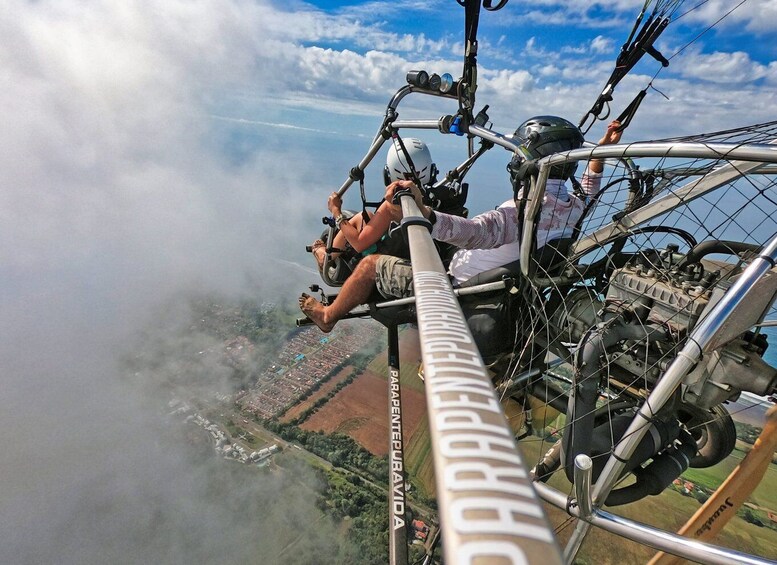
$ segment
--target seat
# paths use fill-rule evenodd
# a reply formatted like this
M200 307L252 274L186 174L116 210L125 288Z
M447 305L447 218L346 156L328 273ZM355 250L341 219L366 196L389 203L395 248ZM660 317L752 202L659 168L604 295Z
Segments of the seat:
M527 292L528 285L520 270L520 262L517 260L481 273L460 284L458 288L469 288L491 282L508 281L504 288L460 297L460 303L476 344L486 365L491 365L505 355L513 351L519 331L517 324L526 308L527 300L532 300ZM571 237L549 242L533 254L534 264L532 268L549 275L558 274L565 264L567 252L573 241ZM520 333L526 333L527 328L523 328Z

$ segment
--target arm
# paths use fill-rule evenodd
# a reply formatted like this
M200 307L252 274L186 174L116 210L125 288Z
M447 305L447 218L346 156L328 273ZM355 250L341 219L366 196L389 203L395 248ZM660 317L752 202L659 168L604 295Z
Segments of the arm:
M432 236L439 241L450 243L464 249L485 249L494 248L518 240L517 225L518 227L516 208L500 208L476 216L470 219L434 211L434 223ZM390 200L395 188L407 188L412 191L419 209L425 218L429 218L432 214L432 209L423 203L421 192L412 181L396 181L387 190L386 200Z
M469 219L458 216L435 212L436 220L433 227L432 235L435 239L452 244L464 249L489 249L517 241L519 237L516 207L509 208L500 208L483 213Z
M391 222L395 215L395 209L387 202L383 202L369 222L363 225L360 230L356 224L361 224L361 222L344 221L340 222L339 226L340 232L356 252L361 252L368 248L379 240L387 231ZM335 218L342 214L342 202L340 196L333 192L328 199L328 208Z
M586 170L581 180L581 184L584 192L590 197L600 189L601 177L604 167L602 159L593 159L588 162ZM615 144L619 142L623 132L619 130L620 122L615 120L608 125L604 136L599 141L599 145L604 145Z

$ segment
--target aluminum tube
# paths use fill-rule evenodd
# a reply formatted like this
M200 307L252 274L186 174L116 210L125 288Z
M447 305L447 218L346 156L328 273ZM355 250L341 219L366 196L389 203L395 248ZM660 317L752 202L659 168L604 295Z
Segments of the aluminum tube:
M527 469L517 449L513 435L468 327L427 227L413 223L423 220L412 196L407 194L400 197L411 256L418 328L424 366L427 404L446 564L460 564L501 559L524 563L548 565L562 563L562 558Z
M592 519L594 511L591 493L592 461L590 457L586 455L580 455L575 458L574 477L574 485L579 518L581 518L576 527L564 551L565 563L573 563L589 528L588 520Z
M424 129L439 130L439 120L397 120L392 123L392 126L397 129Z
M470 125L468 129L469 133L492 142L496 145L498 145L512 152L516 151L520 145L520 143L502 134L480 126L474 125Z
M395 111L402 99L403 99L408 95L413 92L413 87L410 85L405 85L396 92L393 96L389 102L387 106L387 116L391 111Z
M568 162L595 159L634 157L666 157L689 158L707 158L711 159L722 158L733 160L751 161L765 163L777 163L777 147L774 143L764 144L707 143L679 142L640 142L628 144L602 145L591 148L582 148L558 153L542 159L541 163L547 162L551 166Z
M365 157L361 160L357 166L363 171L372 160L386 141L382 136L376 136ZM342 196L355 181L349 176L337 191L338 195Z
M592 461L590 457L586 455L579 455L575 458L574 481L575 492L580 515L584 519L589 518L593 513L593 509L591 497Z
M754 259L732 286L712 309L708 316L705 312L688 338L697 342L705 353L720 346L715 338L733 312L742 305L751 289L762 276L772 269L777 261L777 236L775 236L756 259ZM759 320L753 320L754 324Z
M444 93L423 88L408 84L397 91L388 104L389 109L396 110L401 100L409 94L414 93L422 94L436 97L447 98L453 100L457 100L457 96L456 93Z
M411 85L405 85L396 92L387 105L386 116L388 117L395 113L400 102L408 95L412 93L417 93L453 99L456 100L456 95L451 93L444 94L440 92L431 91ZM382 125L373 141L377 140L381 135L383 129Z
M475 286L462 288L455 288L453 291L456 296L467 296L487 292L505 289L507 284L503 281L490 282ZM374 306L378 308L385 308L411 304L415 303L415 296L404 298L378 303Z
M530 181L530 188L527 194L524 195L525 199L525 206L523 232L521 236L520 257L520 266L522 274L531 280L531 269L534 269L533 254L535 244L533 236L534 234L534 218L536 218L543 201L546 183L549 175L550 167L543 163L540 167L539 175L536 178L532 177ZM530 243L525 245L524 241Z
M773 561L691 539L651 526L603 511L595 509L590 519L592 525L601 529L648 546L698 562L717 565L729 565L733 563L755 565L774 565ZM543 483L534 483L540 498L575 517L579 517L580 513L577 507L568 507L567 495Z
M694 561L711 565L730 565L734 563L741 565L774 565L774 561L747 554L726 548L693 540L656 528L651 527L641 523L625 519L617 515L605 512L596 512L592 520L592 524L615 534L664 551Z
M389 388L388 392L389 454L390 458L389 481L390 488L389 497L389 565L408 565L408 556L405 481L404 449L400 384L400 368L398 330L397 325L389 325L388 330L388 378Z

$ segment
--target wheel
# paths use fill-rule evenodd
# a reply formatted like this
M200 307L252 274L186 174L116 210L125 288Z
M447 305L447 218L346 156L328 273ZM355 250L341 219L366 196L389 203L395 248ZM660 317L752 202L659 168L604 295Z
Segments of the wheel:
M695 439L698 447L698 453L690 462L690 466L696 468L705 468L710 467L724 460L734 449L736 442L736 431L734 423L725 406L718 404L707 411L691 405L683 404L678 411L678 418Z

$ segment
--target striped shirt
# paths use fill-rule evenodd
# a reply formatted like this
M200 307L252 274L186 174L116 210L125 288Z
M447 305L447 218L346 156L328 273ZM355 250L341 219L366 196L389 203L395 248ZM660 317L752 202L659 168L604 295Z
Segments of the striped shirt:
M432 234L435 239L455 245L463 250L482 250L495 248L508 244L515 244L520 241L518 214L517 208L506 203L498 208L478 215L470 219L437 212ZM581 217L586 203L580 198L569 193L563 180L549 178L547 185L537 225L536 247L540 248L548 242L572 235L574 227ZM456 282L462 282L479 273L494 267L491 254L474 251L457 251L452 260L449 269ZM601 175L586 171L581 180L581 185L585 194L590 197L599 190ZM519 258L519 250L515 245L515 257L500 264L505 264Z

